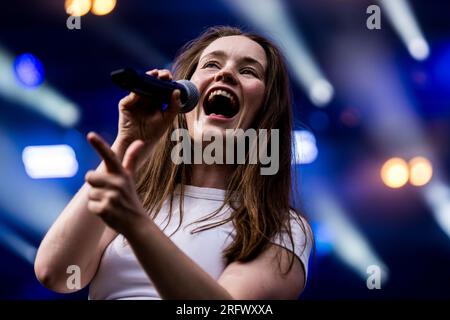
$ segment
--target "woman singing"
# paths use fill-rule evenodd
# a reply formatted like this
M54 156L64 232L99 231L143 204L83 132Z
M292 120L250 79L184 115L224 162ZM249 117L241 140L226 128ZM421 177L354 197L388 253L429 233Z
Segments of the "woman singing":
M131 93L120 101L118 134L111 148L98 134L89 133L87 138L103 160L97 169L86 174L86 182L53 224L40 245L35 262L35 273L45 287L58 292L68 293L89 285L89 299L297 299L305 287L312 235L306 220L292 208L291 183L291 150L292 116L287 70L279 50L265 38L230 27L213 27L183 47L174 63L173 74L167 70L150 70L148 74L163 80L188 79L196 85L201 96L195 110L185 114L180 113L179 90L174 91L167 109L163 111L147 97ZM209 135L223 135L236 129L275 132L279 149L271 148L278 158L279 166L275 174L261 174L262 163L234 163L177 162L173 160L173 151L177 143L172 137L178 129L186 129L193 142ZM76 266L80 272L80 288L67 287L69 266ZM202 139L200 145L204 150L209 145Z

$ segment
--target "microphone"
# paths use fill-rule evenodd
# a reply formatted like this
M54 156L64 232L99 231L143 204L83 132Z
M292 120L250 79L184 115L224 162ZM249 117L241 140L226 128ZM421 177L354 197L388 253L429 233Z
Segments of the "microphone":
M170 100L173 91L177 89L180 90L180 98L182 105L179 113L186 113L194 109L198 102L200 96L197 88L191 81L187 80L169 81L171 80L161 80L152 76L148 75L144 73L140 73L130 68L124 68L111 72L111 78L114 83L123 89L134 92L141 95L145 95L164 103L168 104Z

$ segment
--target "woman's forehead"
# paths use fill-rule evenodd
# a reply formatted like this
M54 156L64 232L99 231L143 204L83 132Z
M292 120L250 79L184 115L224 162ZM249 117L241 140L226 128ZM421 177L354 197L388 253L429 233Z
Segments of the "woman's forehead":
M264 50L260 44L253 40L245 36L239 35L234 36L228 36L219 38L215 40L206 47L202 53L200 59L201 59L207 56L221 56L240 58L248 57L252 58L257 61L266 68L267 62L266 55Z

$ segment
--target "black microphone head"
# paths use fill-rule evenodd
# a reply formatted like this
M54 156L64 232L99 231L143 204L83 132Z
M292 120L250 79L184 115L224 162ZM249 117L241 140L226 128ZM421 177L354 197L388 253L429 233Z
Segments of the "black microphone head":
M186 93L185 96L181 95L181 101L183 104L181 108L180 113L185 113L189 112L194 109L197 104L199 100L200 95L198 90L196 86L191 81L183 79L184 80L180 80L176 81L176 82L184 87Z

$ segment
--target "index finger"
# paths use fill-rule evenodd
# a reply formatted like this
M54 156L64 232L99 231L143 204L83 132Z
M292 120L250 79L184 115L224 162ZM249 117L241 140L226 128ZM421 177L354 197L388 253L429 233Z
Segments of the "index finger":
M104 161L108 172L115 173L120 173L123 169L121 163L115 154L110 148L106 142L97 134L91 131L87 136L88 140L94 148Z

